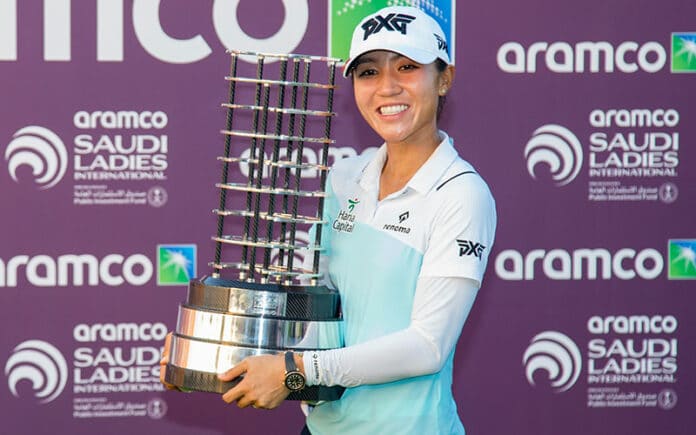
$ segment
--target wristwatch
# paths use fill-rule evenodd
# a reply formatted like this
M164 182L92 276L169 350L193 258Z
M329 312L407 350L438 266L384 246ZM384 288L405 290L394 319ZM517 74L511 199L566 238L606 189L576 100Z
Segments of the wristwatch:
M286 369L284 383L287 388L292 392L298 391L304 388L306 382L304 374L298 370L297 366L294 360L294 354L291 350L285 353L285 363Z

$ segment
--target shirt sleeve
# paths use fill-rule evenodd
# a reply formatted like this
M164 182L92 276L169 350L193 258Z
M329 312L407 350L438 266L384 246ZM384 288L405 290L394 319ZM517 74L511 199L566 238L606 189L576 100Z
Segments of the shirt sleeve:
M308 385L317 385L354 387L359 385L384 383L406 378L436 373L441 369L457 341L477 294L478 283L469 279L457 277L420 277L417 284L410 324L406 329L359 344L339 349L304 352L303 359Z
M494 200L485 182L476 174L466 174L445 185L436 198L433 206L441 208L432 223L428 245L425 251L420 277L458 277L472 279L481 285L489 254L493 244L497 220Z

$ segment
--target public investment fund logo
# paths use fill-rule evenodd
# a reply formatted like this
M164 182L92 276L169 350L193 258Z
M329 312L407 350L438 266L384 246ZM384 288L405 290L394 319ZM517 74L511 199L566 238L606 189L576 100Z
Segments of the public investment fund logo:
M66 360L57 348L47 342L39 340L28 340L16 346L12 354L8 359L5 366L5 374L7 378L9 390L15 397L19 397L18 386L24 381L28 381L34 393L34 397L38 399L40 403L47 403L52 401L60 395L66 385L68 374L68 370Z
M669 258L668 279L696 279L696 239L676 239L668 241Z
M672 33L671 38L671 56L672 54L671 72L682 73L696 73L696 33Z
M556 331L544 331L535 336L526 350L523 357L527 380L532 386L536 385L534 375L537 370L542 370L546 372L551 386L556 392L562 392L571 388L576 382L580 374L582 363L579 348L568 336Z
M158 285L186 285L196 274L196 244L172 244L170 245L157 245L157 281Z
M553 180L560 186L568 184L576 178L582 166L583 156L581 143L571 131L559 125L549 124L541 127L534 131L532 138L528 142L523 153L526 159L528 172L533 178L537 178L538 167L542 164L548 167Z
M30 167L33 180L41 189L48 189L56 185L63 177L66 171L68 162L68 154L65 146L60 138L50 130L39 126L27 126L14 133L13 139L6 148L4 157L8 165L8 171L13 180L18 183L22 182L18 177L18 169L25 166Z

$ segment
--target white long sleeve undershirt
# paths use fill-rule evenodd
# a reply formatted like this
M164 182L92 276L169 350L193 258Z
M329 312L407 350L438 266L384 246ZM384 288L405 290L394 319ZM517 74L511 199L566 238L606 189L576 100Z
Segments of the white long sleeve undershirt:
M410 324L408 328L359 344L338 349L319 351L311 351L303 353L303 360L308 385L341 385L347 387L354 387L359 385L384 383L406 378L436 373L442 368L451 350L455 346L465 321L475 300L479 285L478 281L457 277L420 277L417 282Z

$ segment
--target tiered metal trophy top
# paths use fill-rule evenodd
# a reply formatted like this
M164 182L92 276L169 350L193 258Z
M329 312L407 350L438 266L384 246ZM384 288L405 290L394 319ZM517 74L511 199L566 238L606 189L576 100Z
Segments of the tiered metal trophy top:
M220 382L216 376L251 355L336 348L342 346L340 302L336 292L320 284L321 226L325 224L322 214L327 174L331 127L335 72L339 59L300 55L276 55L230 50L229 100L221 105L227 112L223 155L218 157L222 168L222 181L215 186L219 189L219 206L212 211L216 215L215 254L211 276L191 280L186 303L180 304L177 328L173 337L166 377L167 381L182 388L221 393L232 387L236 382ZM334 400L340 396L341 388L310 387L287 397L291 400ZM316 82L311 76L318 69L324 78ZM315 226L312 240L304 236L311 226ZM248 66L255 71L246 77L241 70ZM239 175L230 170L239 166Z

